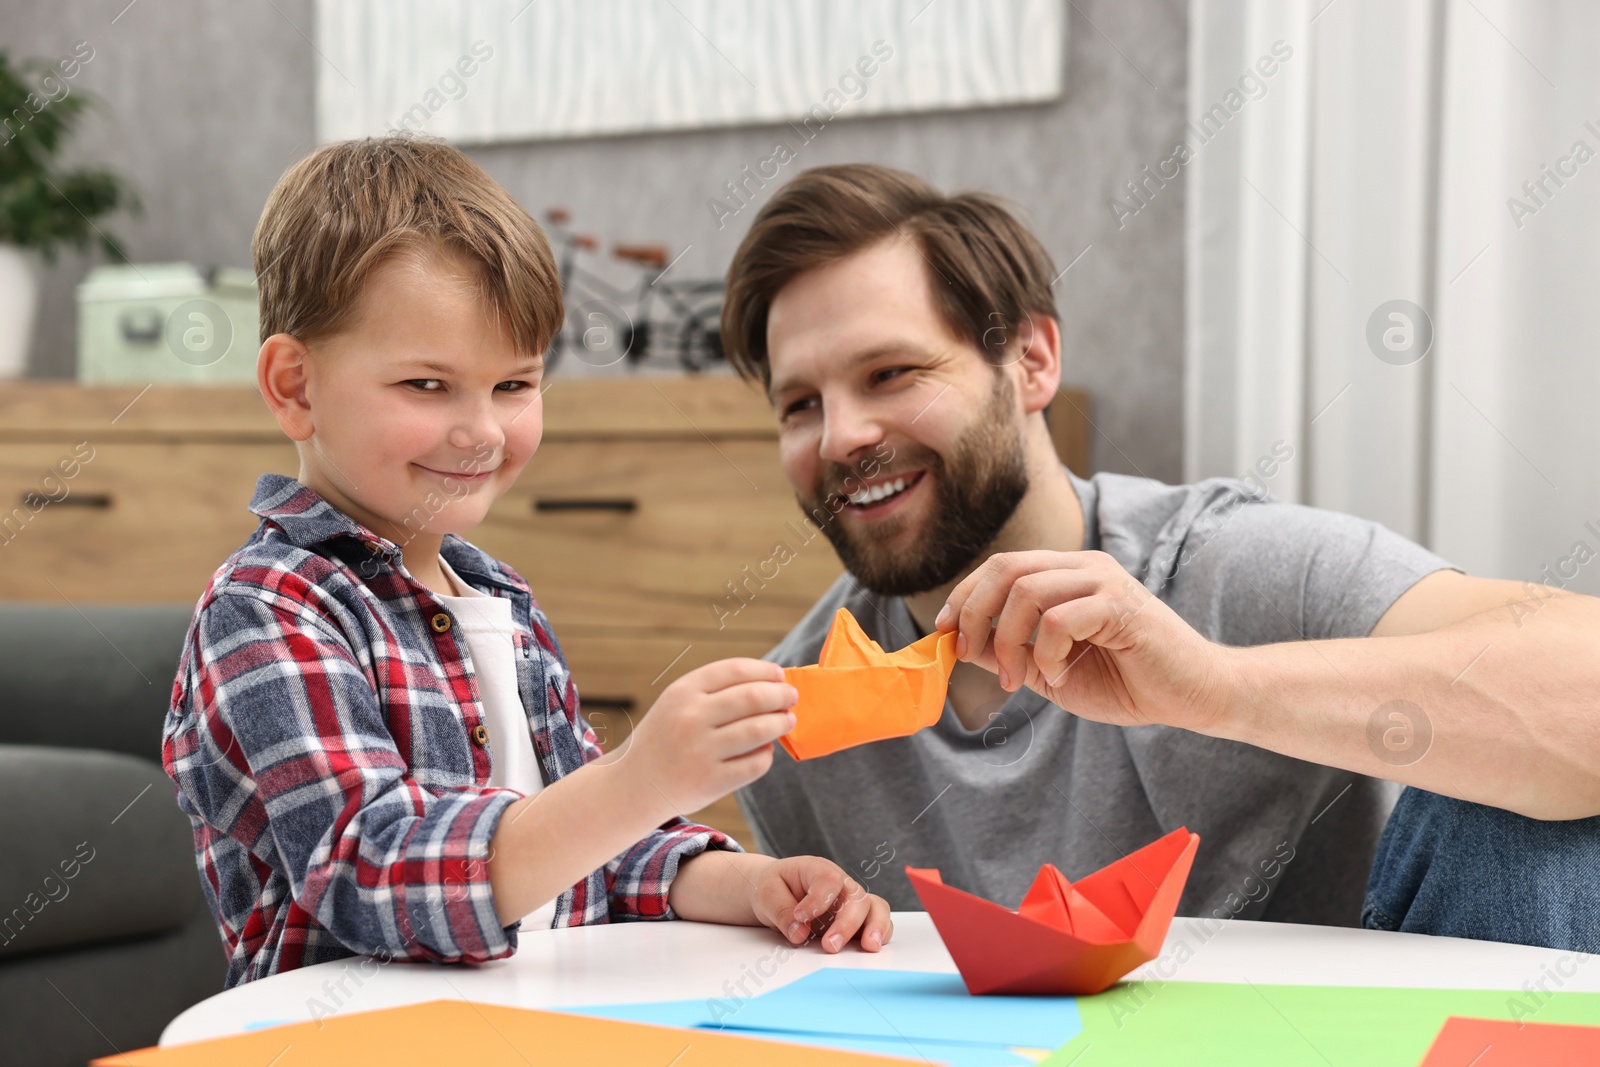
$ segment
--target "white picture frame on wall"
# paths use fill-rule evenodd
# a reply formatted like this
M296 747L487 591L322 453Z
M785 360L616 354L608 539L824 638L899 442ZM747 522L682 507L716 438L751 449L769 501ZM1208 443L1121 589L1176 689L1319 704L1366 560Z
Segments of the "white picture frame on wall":
M670 0L316 0L317 122L320 142L411 129L466 144L586 137L781 122L819 124L841 118L1042 103L1062 96L1068 21L1063 0Z

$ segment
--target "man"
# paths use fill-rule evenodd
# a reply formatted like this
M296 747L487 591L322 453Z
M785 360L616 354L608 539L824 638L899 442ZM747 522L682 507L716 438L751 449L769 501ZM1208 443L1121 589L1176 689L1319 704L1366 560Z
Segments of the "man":
M832 613L844 605L885 649L898 649L936 628L959 629L959 656L942 721L919 733L800 763L784 756L739 799L765 851L828 855L897 908L917 908L903 866L938 867L953 885L1014 907L1042 862L1078 878L1182 824L1203 838L1181 907L1183 913L1353 925L1362 914L1363 890L1392 793L1372 775L1411 785L1367 911L1370 924L1567 944L1590 936L1595 912L1534 922L1532 932L1460 921L1439 889L1459 877L1430 851L1448 827L1510 821L1536 845L1500 856L1501 865L1534 861L1543 827L1562 827L1556 864L1597 853L1595 822L1548 823L1600 814L1600 599L1541 591L1535 613L1521 584L1466 576L1441 558L1368 520L1280 502L1234 478L1180 486L1107 473L1083 480L1058 463L1043 413L1058 391L1061 352L1049 254L996 199L976 194L946 198L911 174L852 164L808 171L780 190L755 219L729 270L723 334L734 367L765 385L780 426L781 461L799 500L836 548L847 572L768 657L789 666L815 662ZM1523 870L1477 874L1520 886ZM1408 907L1430 898L1409 927Z

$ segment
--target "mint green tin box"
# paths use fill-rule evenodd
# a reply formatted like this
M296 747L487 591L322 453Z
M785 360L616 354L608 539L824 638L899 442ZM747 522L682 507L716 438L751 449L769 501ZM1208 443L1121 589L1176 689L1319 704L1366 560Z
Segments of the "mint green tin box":
M106 265L94 268L77 288L78 318L78 381L87 384L148 384L152 383L253 384L259 347L257 293L252 272L233 268L202 269L187 263Z

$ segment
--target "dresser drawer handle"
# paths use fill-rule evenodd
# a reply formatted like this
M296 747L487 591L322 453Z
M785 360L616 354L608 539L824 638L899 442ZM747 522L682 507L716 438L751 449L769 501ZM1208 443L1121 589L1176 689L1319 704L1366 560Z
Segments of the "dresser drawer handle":
M638 510L638 501L632 498L594 499L566 498L539 498L534 501L533 508L535 512L578 511L612 511L622 513L631 513Z
M113 497L107 493L76 493L57 500L42 498L51 506L59 507L66 506L87 507L107 509L113 505ZM30 490L21 495L21 503L32 508L33 500L42 496Z
M585 713L598 712L619 712L626 715L631 715L636 705L632 698L624 697L592 696L582 696L579 700Z

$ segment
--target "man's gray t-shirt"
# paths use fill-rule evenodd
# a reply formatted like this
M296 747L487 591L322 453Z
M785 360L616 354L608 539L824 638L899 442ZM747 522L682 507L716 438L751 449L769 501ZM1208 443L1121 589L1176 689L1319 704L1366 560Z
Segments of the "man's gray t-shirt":
M780 856L814 854L830 858L896 909L921 910L903 867L938 867L945 883L1015 908L1043 863L1052 863L1074 881L1183 825L1202 838L1179 913L1358 926L1364 884L1393 793L1381 781L1165 726L1119 727L1076 718L1024 688L991 710L979 730L964 729L948 702L939 723L910 737L885 740L799 763L779 748L769 773L739 794L761 850ZM1084 549L1105 551L1206 638L1231 646L1366 636L1391 604L1421 577L1451 564L1378 524L1340 513L1284 503L1235 479L1213 478L1186 487L1105 472L1087 480L1069 473L1084 515ZM883 649L897 651L922 636L901 598L871 595L846 572L767 658L789 667L815 663L836 608L846 607ZM1330 668L1329 686L1348 687Z

